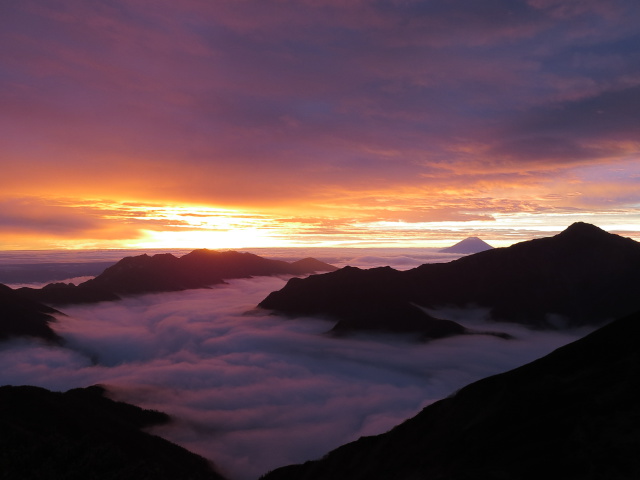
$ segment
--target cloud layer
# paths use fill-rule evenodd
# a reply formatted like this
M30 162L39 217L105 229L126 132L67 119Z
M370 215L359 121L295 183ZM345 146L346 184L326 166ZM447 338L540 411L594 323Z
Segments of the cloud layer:
M18 341L0 346L0 384L31 384L59 390L103 382L117 399L169 412L176 422L155 432L213 460L230 479L254 479L271 468L318 457L334 447L364 435L380 433L418 412L422 407L475 380L528 362L575 338L585 332L551 333L529 331L512 325L493 326L510 332L518 338L510 342L493 337L458 337L420 345L402 337L366 336L337 339L324 335L332 323L315 319L285 319L253 309L268 292L280 288L286 279L262 277L235 281L214 289L132 297L119 302L65 308L66 317L60 317L55 329L68 341L65 349ZM446 312L471 327L481 322L482 312Z
M355 222L402 221L410 223L488 221L520 215L561 214L637 215L637 175L640 60L637 49L640 6L629 0L556 1L552 0L416 2L378 1L187 1L150 4L144 0L102 2L25 0L0 6L1 63L0 84L3 172L0 184L4 197L57 203L64 199L73 209L28 210L26 205L15 204L0 217L0 225L25 239L35 227L55 239L77 236L94 241L136 240L140 235L138 222L114 226L109 215L74 207L100 201L219 206L302 222L310 228L323 230L323 220L344 234ZM592 167L603 177L619 170L630 173L609 183L584 175Z

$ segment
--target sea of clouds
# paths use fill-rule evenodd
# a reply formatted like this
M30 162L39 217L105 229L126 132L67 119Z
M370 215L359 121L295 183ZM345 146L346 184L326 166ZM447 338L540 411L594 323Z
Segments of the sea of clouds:
M509 341L490 336L466 336L421 343L404 336L362 334L346 338L335 338L325 335L333 323L312 318L286 319L255 308L268 293L285 285L286 277L260 277L235 280L214 288L130 297L121 301L62 308L66 316L59 316L54 328L65 340L65 347L47 346L35 341L17 340L0 344L0 384L36 385L58 391L100 383L107 386L113 398L169 413L175 421L165 426L154 428L153 432L212 460L230 480L256 479L270 469L319 457L331 449L365 435L381 433L417 413L423 407L476 380L524 364L584 335L587 331L551 332L532 331L515 325L493 324L492 329L510 332L517 339ZM423 257L379 254L352 256L335 263L367 267L384 265L406 268L425 262ZM476 328L484 322L482 311L442 311L437 314Z

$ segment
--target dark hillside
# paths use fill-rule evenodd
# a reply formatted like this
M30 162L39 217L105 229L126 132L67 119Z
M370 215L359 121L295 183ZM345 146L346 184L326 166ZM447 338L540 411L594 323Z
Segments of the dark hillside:
M27 480L103 480L152 480L222 480L206 460L158 437L145 433L141 429L168 421L168 417L160 412L148 411L120 402L115 402L104 397L104 389L98 386L59 393L35 387L21 387L3 386L0 390L0 478Z
M438 479L457 480L486 479L537 480L542 478L623 480L640 477L640 457L637 453L640 445L640 358L638 344L640 337L640 312L612 323L583 338L523 367L470 384L452 396L428 406L416 416L382 435L366 437L332 451L320 460L278 469L264 476L264 480L393 480Z
M56 319L51 315L58 312L52 308L32 300L24 298L19 295L12 289L4 285L0 284L0 341L12 337L19 337L24 336L41 338L47 341L52 341L56 342L61 339L57 335L48 324Z

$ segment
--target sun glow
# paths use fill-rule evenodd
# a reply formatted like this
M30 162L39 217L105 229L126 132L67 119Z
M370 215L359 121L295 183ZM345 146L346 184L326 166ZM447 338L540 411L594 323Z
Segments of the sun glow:
M170 205L146 202L82 199L30 198L12 204L24 226L16 231L5 231L0 238L0 250L51 249L120 249L211 248L215 249L303 247L445 247L468 236L478 236L494 246L506 246L516 242L559 232L575 221L587 221L609 231L634 238L640 238L640 218L635 207L606 211L588 212L572 209L539 212L503 211L493 205L462 221L455 215L448 221L445 215L438 215L426 221L419 216L405 219L389 220L390 214L349 216L344 211L305 216L294 208L276 211L265 209L235 209L198 205ZM40 226L44 218L49 230L44 234Z
M261 247L279 247L288 246L286 240L273 237L257 228L243 228L245 229L221 230L195 230L173 231L154 231L148 230L144 231L145 238L140 241L131 243L129 247L136 248L200 248L204 247L214 249Z
M160 248L164 247L179 248L231 248L287 246L288 242L281 232L274 231L269 218L260 214L208 207L196 206L179 206L175 207L159 207L135 217L139 221L149 224L151 228L143 228L139 231L140 238L129 243L130 248Z

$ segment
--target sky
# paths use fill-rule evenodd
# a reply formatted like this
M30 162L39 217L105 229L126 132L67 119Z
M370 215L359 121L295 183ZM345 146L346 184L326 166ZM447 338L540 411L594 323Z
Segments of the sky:
M472 234L498 246L556 232L578 220L640 240L640 4L635 0L294 0L7 0L0 5L0 249L339 246L444 246Z

